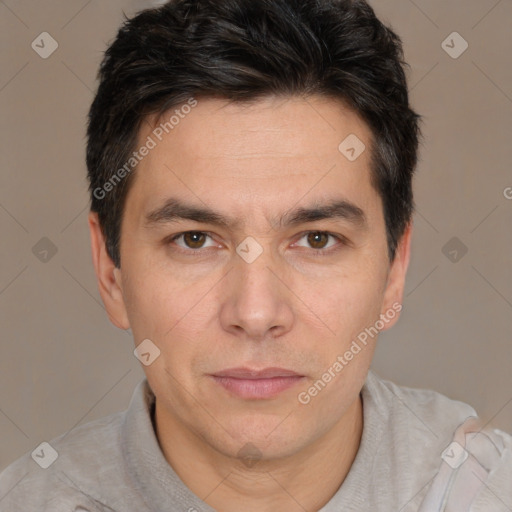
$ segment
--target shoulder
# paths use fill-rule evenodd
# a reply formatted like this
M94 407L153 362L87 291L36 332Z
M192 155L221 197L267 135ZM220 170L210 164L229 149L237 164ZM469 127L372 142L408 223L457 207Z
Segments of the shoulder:
M371 371L366 384L366 393L385 420L389 441L403 451L399 460L407 462L399 469L419 490L426 481L430 482L419 495L414 510L443 510L442 503L454 504L468 502L468 510L474 511L501 510L512 510L512 435L484 424L470 405L430 390L400 386L379 377ZM414 478L412 474L421 475L420 479Z
M475 409L466 403L452 399L438 392L428 389L421 389L398 385L391 381L380 378L375 372L370 371L365 386L371 396L375 406L381 414L389 419L389 423L398 423L400 427L406 422L417 426L419 430L431 431L437 437L443 437L447 434L452 436L456 428L468 418L477 416Z
M122 457L120 438L120 431L126 412L120 412L88 423L72 430L48 442L41 443L31 452L27 453L15 461L0 473L0 512L18 510L43 512L48 511L56 512L81 510L93 512L106 510L102 497L104 484L102 476L107 472L111 475L119 471L119 462ZM82 489L97 489L96 495L90 495Z

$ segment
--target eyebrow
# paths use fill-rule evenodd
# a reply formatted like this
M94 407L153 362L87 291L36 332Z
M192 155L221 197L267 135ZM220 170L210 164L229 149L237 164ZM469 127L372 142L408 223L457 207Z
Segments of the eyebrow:
M240 220L228 217L207 207L190 204L176 198L168 198L163 205L150 212L145 216L144 225L148 228L159 225L185 220L214 225L228 229L237 229L240 225ZM281 215L272 225L282 227L291 226L329 219L342 219L360 227L366 227L366 217L362 209L347 200L341 199L337 199L324 203L317 202L308 207L299 207Z

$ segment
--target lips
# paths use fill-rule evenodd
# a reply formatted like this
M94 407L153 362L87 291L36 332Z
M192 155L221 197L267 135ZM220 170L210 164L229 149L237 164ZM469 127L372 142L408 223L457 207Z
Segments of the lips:
M230 393L240 398L245 399L259 400L273 398L300 382L305 377L291 370L273 367L263 369L259 370L247 368L233 368L224 370L211 375L214 381Z
M300 375L290 370L275 367L271 367L260 370L245 368L233 368L214 373L214 376L244 379L260 379L280 377L294 377Z

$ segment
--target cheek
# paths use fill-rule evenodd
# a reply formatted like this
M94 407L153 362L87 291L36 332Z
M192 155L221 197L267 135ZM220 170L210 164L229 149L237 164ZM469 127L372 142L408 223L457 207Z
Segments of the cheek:
M342 271L332 272L324 278L316 281L314 287L308 278L303 277L297 283L297 296L301 298L314 314L310 318L319 328L323 328L330 338L335 340L336 344L344 344L350 341L369 325L373 325L379 316L383 299L386 279L385 269L373 264L370 259L364 259L365 263L351 266Z
M218 307L211 292L217 280L211 275L192 282L186 278L176 278L176 273L168 269L163 269L154 264L137 265L135 259L131 265L125 265L130 277L123 282L125 302L134 338L136 344L147 338L151 340L159 347L166 365L172 365L172 373L178 372L186 366L178 363L190 360L200 350L204 352L203 340L206 332L213 332L213 325L218 312Z

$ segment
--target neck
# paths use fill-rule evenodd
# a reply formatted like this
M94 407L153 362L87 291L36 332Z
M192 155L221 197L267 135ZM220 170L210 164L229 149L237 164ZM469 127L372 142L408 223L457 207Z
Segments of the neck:
M155 420L158 439L165 458L188 488L209 505L220 512L238 512L242 507L245 512L273 512L277 509L292 512L317 511L330 501L345 479L358 451L363 428L363 410L361 397L359 395L342 418L325 434L290 457L268 460L262 459L252 464L240 464L240 460L220 453L162 408L156 403Z

